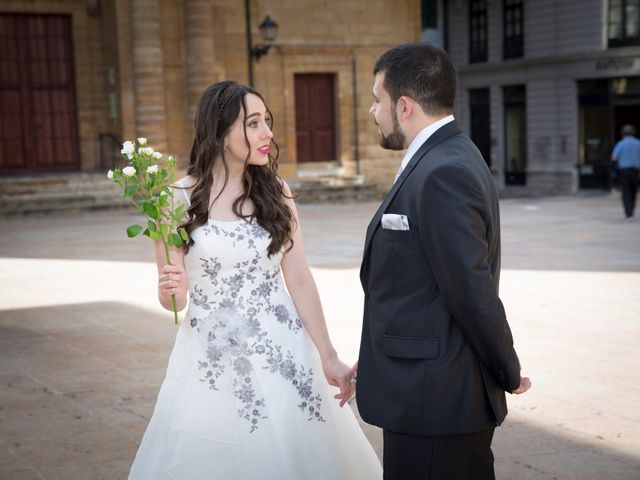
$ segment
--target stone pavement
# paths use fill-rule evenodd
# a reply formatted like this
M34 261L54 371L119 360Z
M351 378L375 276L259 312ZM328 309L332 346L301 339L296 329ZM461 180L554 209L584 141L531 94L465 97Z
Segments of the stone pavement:
M0 220L0 479L92 480L125 478L153 407L175 334L171 315L156 304L156 272L148 240L127 240L123 228L136 220L129 212L99 212ZM494 449L498 479L640 479L640 378L638 370L640 335L640 223L624 223L617 194L502 201L503 271L501 290L523 366L535 385L525 396L509 396L510 414L504 425L495 432ZM365 227L376 203L330 205L299 206L309 260L321 294L334 343L346 362L357 359L362 297L357 275ZM363 426L376 451L381 452L380 432L374 427Z

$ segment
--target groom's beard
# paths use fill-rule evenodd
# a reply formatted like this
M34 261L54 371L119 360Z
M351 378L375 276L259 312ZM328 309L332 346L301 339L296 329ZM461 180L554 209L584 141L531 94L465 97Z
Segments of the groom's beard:
M392 109L393 130L388 136L384 136L380 130L380 144L382 148L390 150L403 150L405 147L405 142L406 138L402 131L400 130L400 126L394 111Z

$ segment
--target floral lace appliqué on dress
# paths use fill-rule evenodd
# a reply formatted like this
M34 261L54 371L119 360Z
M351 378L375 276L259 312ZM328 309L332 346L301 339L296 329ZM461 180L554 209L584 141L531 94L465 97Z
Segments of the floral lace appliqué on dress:
M299 397L298 407L310 421L325 421L322 412L322 397L313 390L315 369L295 361L293 353L273 339L263 324L285 327L291 335L301 334L302 323L285 297L279 264L269 259L263 259L260 247L270 239L267 234L256 222L230 222L210 223L202 230L208 242L218 237L221 243L230 242L233 249L242 250L244 258L230 264L230 268L223 268L226 258L214 256L199 257L200 278L193 279L190 300L199 314L190 317L189 322L203 344L203 358L197 362L202 374L201 381L206 382L212 391L218 390L218 382L223 375L230 375L233 380L233 392L240 405L236 413L247 422L250 433L255 431L267 416L264 412L267 401L256 392L254 376L262 371L282 377Z

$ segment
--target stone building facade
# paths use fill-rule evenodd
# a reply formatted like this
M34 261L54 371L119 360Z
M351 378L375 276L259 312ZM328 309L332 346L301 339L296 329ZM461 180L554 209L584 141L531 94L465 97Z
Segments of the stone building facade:
M640 6L636 0L471 0L461 1L437 2L443 10L448 38L447 49L458 67L459 81L456 117L482 151L503 193L517 195L570 194L582 189L609 188L610 151L620 136L620 127L626 123L634 124L640 132Z
M416 0L379 0L350 2L318 0L89 0L0 0L0 97L2 101L0 141L0 175L27 175L63 171L96 171L110 167L119 141L145 135L158 150L179 156L185 166L191 139L195 104L207 84L225 79L248 80L247 5L253 44L262 44L258 26L267 14L279 24L277 37L267 55L253 60L254 86L264 95L275 119L275 134L280 150L280 172L285 177L333 171L346 175L360 174L387 187L398 165L379 147L376 129L367 113L371 103L372 69L377 56L393 45L421 38L420 2Z

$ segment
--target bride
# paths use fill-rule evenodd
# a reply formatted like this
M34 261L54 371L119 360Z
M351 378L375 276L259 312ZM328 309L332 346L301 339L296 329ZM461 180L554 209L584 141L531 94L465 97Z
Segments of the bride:
M208 86L198 104L188 175L176 183L177 193L188 207L188 218L184 226L192 239L182 250L173 252L174 265L166 265L161 245L156 245L159 300L164 307L171 310L171 295L175 294L179 309L189 308L180 326L154 411L129 474L129 480L206 480L214 479L369 480L383 477L380 463L349 408L341 408L354 393L355 373L338 359L329 337L315 283L307 265L296 210L288 185L277 176L277 148L272 141L272 117L258 91L230 80Z

